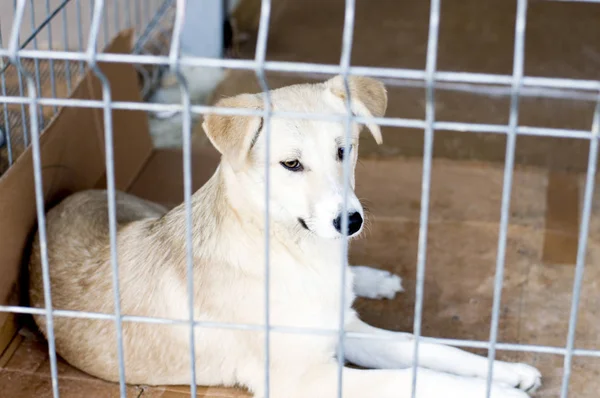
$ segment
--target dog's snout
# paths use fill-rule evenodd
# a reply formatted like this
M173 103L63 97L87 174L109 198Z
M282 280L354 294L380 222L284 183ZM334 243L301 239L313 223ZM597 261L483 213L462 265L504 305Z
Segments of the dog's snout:
M348 235L352 235L359 231L363 223L363 219L359 212L353 212L348 215ZM333 224L335 228L338 232L342 233L342 217L341 213L338 217L333 220Z

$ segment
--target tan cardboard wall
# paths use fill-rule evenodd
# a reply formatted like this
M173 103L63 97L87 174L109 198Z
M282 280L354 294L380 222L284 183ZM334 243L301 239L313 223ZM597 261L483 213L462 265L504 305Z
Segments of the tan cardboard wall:
M40 137L43 183L46 206L51 205L73 192L94 187L104 175L104 127L102 109L97 109L64 107ZM17 304L16 290L19 274L31 233L36 227L35 196L33 174L32 151L30 147L0 179L0 219L2 223L0 230L0 305ZM125 190L134 180L152 152L152 144L148 134L147 119L145 112L117 110L113 112L113 121L116 180L117 189ZM124 64L100 64L100 68L110 81L113 99L121 101L140 101L137 76L133 66ZM72 98L102 100L102 88L97 78L88 73L74 90ZM14 315L0 312L0 353L4 351L14 332ZM105 51L113 53L128 53L131 47L131 31L118 36Z

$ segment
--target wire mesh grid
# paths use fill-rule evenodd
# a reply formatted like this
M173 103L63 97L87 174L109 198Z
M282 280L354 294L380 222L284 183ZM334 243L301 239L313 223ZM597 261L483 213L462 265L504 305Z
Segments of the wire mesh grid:
M19 49L25 49L55 51L74 51L82 53L91 33L86 27L90 25L93 14L92 2L81 0L26 1L23 20L20 25ZM165 55L169 48L174 13L173 0L124 2L113 0L105 3L97 48L102 48L120 31L125 28L135 29L136 41L132 54ZM0 60L0 77L2 84L2 97L23 97L25 93L25 73L34 76L37 93L40 98L67 99L79 80L86 72L87 62L79 61L40 59L21 59L20 68L3 56ZM7 140L6 155L1 157L0 170L6 170L29 144L29 121L25 105L4 102L0 122ZM165 68L149 64L136 66L142 85L142 96L146 98L151 95ZM0 47L5 48L6 42L14 23L13 15L17 10L17 1L11 5L3 4L5 14L0 20ZM58 104L48 105L39 104L40 128L46 126L58 110ZM20 119L15 117L20 111Z
M296 334L306 333L338 336L340 348L345 338L390 339L387 335L344 332L344 312L341 308L339 329L319 329L270 325L269 306L269 200L266 201L265 266L265 324L237 324L194 320L192 270L193 264L191 202L191 118L193 114L256 115L265 118L266 155L269 156L270 118L276 117L335 121L345 123L347 136L352 122L421 129L425 132L414 324L414 371L418 366L418 347L421 342L433 342L460 347L488 349L489 368L487 397L491 392L492 372L496 349L564 355L564 367L561 398L568 396L572 360L574 356L600 357L600 350L575 349L575 338L595 180L600 130L600 81L529 76L524 75L525 37L528 0L517 0L512 76L436 70L441 0L431 0L426 65L425 70L352 66L350 62L355 13L355 0L346 0L341 61L338 65L268 61L266 57L271 1L263 0L255 57L251 60L231 60L181 56L179 45L185 13L185 0L119 2L98 0L87 2L77 0L45 1L45 18L36 18L33 2L16 0L10 22L2 19L0 45L3 113L0 125L5 134L9 167L28 145L32 146L44 288L45 308L0 305L1 312L44 315L47 321L53 395L59 397L57 363L52 321L54 317L66 317L110 320L116 323L121 397L126 397L121 322L134 322L190 326L191 381L195 379L194 328L201 328L265 331L265 396L269 397L269 334L273 331ZM574 138L590 141L589 153L567 339L564 347L499 343L498 333L516 142L518 135ZM452 131L506 134L507 140L490 335L489 341L430 338L421 336L433 146L435 131ZM116 109L175 112L183 114L183 139L188 287L190 312L188 320L122 315L120 310L117 252L112 113ZM39 134L60 107L102 108L104 117L108 201L115 312L111 314L53 309L50 290L40 152ZM270 71L328 74L341 74L345 79L347 115L338 115L272 111L265 74ZM179 71L182 66L198 66L250 70L255 72L263 92L264 110L235 109L191 104L185 78ZM358 117L350 112L350 92L347 78L355 75L404 80L424 87L426 91L426 111L424 119ZM508 125L465 123L435 120L434 91L445 83L450 91L462 83L481 85L481 91L507 90L510 94L510 116ZM589 130L556 129L519 125L519 99L529 89L534 89L539 97L562 96L597 100L592 124ZM98 62L135 64L142 77L143 93L146 99L165 69L173 70L182 89L182 101L178 103L138 103L112 100L108 82L98 67ZM72 88L87 68L102 82L103 100L68 99ZM124 27L135 27L138 39L132 54L110 54L97 51ZM342 396L341 382L344 353L339 351L338 396ZM77 13L77 25L67 26L68 13ZM270 183L269 168L265 167L266 188L265 197L269 197ZM418 372L413 371L412 397L416 397ZM548 0L596 3L600 6L600 0ZM343 282L347 263L346 259L339 276ZM348 247L345 243L342 258L347 259ZM349 173L349 161L344 163L344 174ZM57 90L57 78L66 84ZM196 385L191 383L191 394L196 395ZM47 40L42 46L41 37L45 32ZM346 302L343 288L341 302ZM59 34L56 26L63 24ZM68 40L76 36L75 44Z

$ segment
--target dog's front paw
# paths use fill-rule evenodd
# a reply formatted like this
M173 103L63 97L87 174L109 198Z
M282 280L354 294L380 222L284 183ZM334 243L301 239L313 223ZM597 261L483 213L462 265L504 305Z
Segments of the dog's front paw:
M542 385L542 375L537 369L529 365L521 363L511 363L503 362L501 366L498 367L497 372L494 368L494 380L500 382L504 383L519 389L528 393L533 393Z
M352 266L351 268L355 276L354 281L354 287L356 296L374 299L380 299L382 298L393 299L397 293L403 291L402 282L400 277L384 270L381 270L366 266Z
M540 372L535 368L529 365L521 363L517 363L515 364L511 364L515 373L518 375L518 383L514 386L526 392L531 393L537 390L541 386L542 382L542 376Z

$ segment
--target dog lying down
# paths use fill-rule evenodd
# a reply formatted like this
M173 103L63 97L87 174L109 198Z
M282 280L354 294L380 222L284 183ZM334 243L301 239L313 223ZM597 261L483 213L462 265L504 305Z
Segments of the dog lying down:
M343 369L343 398L384 398L411 397L414 340L410 334L379 330L361 321L351 306L355 295L389 299L402 289L399 277L368 267L348 267L345 286L341 286L342 245L343 159L348 156L351 164L348 199L348 233L352 238L362 231L364 214L360 203L354 193L354 167L357 160L360 126L352 125L350 151L344 151L345 123L272 118L270 159L265 159L264 121L258 116L207 115L202 127L223 158L213 177L192 197L194 272L194 314L197 321L264 325L265 262L264 255L264 218L265 164L270 168L270 324L289 329L272 331L270 335L270 396L276 398L336 397L338 387L336 351L337 333L312 335L289 332L290 328L338 329L342 288L346 290L345 331L395 337L364 339L355 334L345 338L344 353L347 362L375 370ZM117 196L119 276L122 314L187 320L189 316L186 275L185 209L183 204L169 211L160 206L121 192ZM54 308L107 313L114 313L106 192L89 190L72 195L47 213L47 234L52 293ZM196 383L202 385L244 386L257 397L265 396L264 331L198 327L195 331ZM154 385L190 383L189 326L123 322L125 376L128 383ZM420 398L483 398L486 391L487 359L452 347L421 342L416 396ZM74 366L90 374L111 381L119 380L115 322L56 316L54 323L57 352ZM339 76L322 83L290 86L270 92L274 110L345 113L344 80ZM536 369L525 364L494 362L492 398L525 397L541 385L541 375ZM380 81L353 76L349 80L353 113L364 117L384 116L388 94ZM44 306L39 243L36 236L30 267L30 296L33 307ZM245 94L221 100L219 107L262 109L262 95ZM366 124L377 143L383 140L378 125ZM36 315L36 324L46 334L46 318Z

